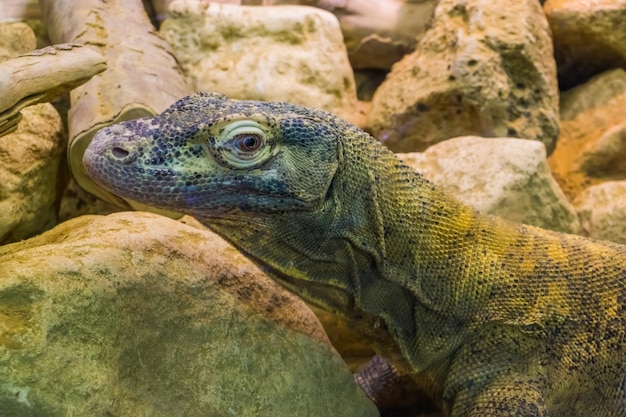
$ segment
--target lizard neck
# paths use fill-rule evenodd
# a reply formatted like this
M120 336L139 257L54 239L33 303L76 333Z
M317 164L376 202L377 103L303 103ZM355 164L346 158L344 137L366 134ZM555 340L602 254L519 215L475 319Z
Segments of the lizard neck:
M353 139L341 144L340 166L323 202L313 210L287 212L280 215L264 214L230 220L226 217L205 222L254 260L277 281L309 302L326 309L342 317L375 344L378 351L404 368L418 371L441 366L439 361L449 357L462 338L466 317L459 313L458 302L467 300L455 291L454 260L454 252L458 237L475 223L475 211L445 195L436 187L399 161L391 152L359 130L348 128L346 135L353 135Z
M346 208L341 211L344 217L361 219L351 236L352 246L359 262L358 284L352 287L357 306L382 320L393 338L400 354L408 361L412 370L442 374L443 363L460 344L475 306L469 306L476 298L463 295L461 263L468 248L465 244L476 245L468 237L468 232L480 227L480 223L487 220L472 208L459 202L401 162L389 150L363 136L363 140L351 140L344 151L346 162L361 159L361 163L344 163L341 177L343 182L340 199ZM394 353L381 352L388 357Z

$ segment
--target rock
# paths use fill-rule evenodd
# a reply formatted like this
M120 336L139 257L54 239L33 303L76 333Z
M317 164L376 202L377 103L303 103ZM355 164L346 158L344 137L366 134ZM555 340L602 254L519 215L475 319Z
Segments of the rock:
M190 0L181 0L172 4L170 10L171 17L163 22L160 32L171 45L194 90L222 92L232 98L271 101L287 101L306 106L324 109L335 113L350 121L358 124L360 117L355 110L357 103L355 82L338 22L335 16L324 10L303 6L241 6L226 4L206 3Z
M55 207L59 197L62 179L59 175L66 144L60 116L51 104L39 104L21 109L23 117L16 131L0 138L0 243L12 242L27 238L54 226L56 221Z
M538 1L508 0L496 3L486 0L441 0L436 7L432 25L418 44L417 49L395 65L385 81L375 93L365 127L391 149L397 152L420 151L437 142L453 137L468 135L491 137L517 137L542 141L550 152L558 135L558 91L550 32Z
M481 211L499 216L513 221L567 233L579 233L581 229L576 212L573 207L567 200L550 173L546 159L546 152L543 145L537 141L508 138L459 137L445 141L431 147L423 153L398 154L398 156L436 184L441 186L461 201L472 206Z
M307 5L326 9L334 13L339 20L351 63L354 69L390 69L393 64L401 59L404 55L413 51L417 42L423 35L431 19L436 0L408 1L404 0L253 0L246 0L243 4L270 4L274 5L291 4Z
M317 320L298 298L282 289L232 247L213 234L153 214L124 212L106 216L84 216L67 222L36 238L0 247L0 376L0 407L3 417L46 416L237 416L378 416L378 412L353 382L352 377L338 355L332 350Z
M29 52L36 48L36 40L35 35L30 27L24 23L18 22L0 22L0 62L8 60Z
M544 6L544 11L548 20L553 35L555 54L557 62L559 82L562 89L568 89L585 81L592 76L609 69L620 67L626 67L626 31L624 27L626 20L626 0L547 0Z
M626 105L626 70L616 69L595 76L586 83L563 93L561 103L561 133L555 150L549 159L549 164L555 178L567 196L573 201L586 187L599 184L604 181L626 179L626 121L623 116Z
M589 236L596 239L608 240L624 244L626 244L626 181L608 181L590 187L583 191L578 197L575 204L584 232Z

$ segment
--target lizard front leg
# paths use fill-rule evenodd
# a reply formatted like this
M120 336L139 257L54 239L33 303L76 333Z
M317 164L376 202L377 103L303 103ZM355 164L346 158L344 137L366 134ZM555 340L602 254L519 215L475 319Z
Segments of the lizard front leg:
M446 413L452 417L546 417L550 416L545 404L546 381L543 364L544 360L539 337L531 332L522 332L518 327L503 325L490 325L483 328L472 335L453 356L443 388L442 397L442 405Z
M454 399L449 415L455 417L550 417L549 413L545 408L543 396L532 381L525 380L521 377L515 377L511 375L504 375L481 389L476 395L474 387L468 387L461 390Z

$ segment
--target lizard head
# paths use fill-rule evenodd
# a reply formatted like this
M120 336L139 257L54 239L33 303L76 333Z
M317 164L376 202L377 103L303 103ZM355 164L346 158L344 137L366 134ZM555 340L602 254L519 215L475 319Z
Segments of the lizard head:
M118 195L154 207L193 215L203 218L232 214L289 212L295 210L313 210L322 203L339 163L337 135L328 113L303 108L286 103L269 103L231 100L220 94L210 93L197 93L180 100L160 115L125 122L102 129L95 136L84 154L83 162L89 175L100 185Z

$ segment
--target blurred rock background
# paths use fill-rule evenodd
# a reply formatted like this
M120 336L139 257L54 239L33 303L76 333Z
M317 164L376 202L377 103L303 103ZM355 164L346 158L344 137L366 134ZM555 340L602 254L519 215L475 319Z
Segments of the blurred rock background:
M0 253L0 359L0 385L0 415L27 415L47 409L50 415L64 415L60 391L77 392L70 380L56 392L54 384L29 385L29 375L8 371L46 350L45 338L62 328L72 344L80 337L89 342L66 356L66 370L52 369L47 359L38 362L37 373L66 372L74 359L113 335L126 343L119 351L106 349L107 361L136 349L158 360L157 352L141 340L125 337L132 327L125 320L113 318L108 333L82 333L81 322L66 311L55 310L40 300L61 299L73 309L92 308L111 299L109 293L130 294L124 285L111 289L104 284L110 272L95 264L85 264L83 257L108 244L120 252L108 254L111 264L122 258L145 265L147 271L160 269L169 262L144 255L157 243L150 243L150 228L166 227L179 234L177 223L153 217L79 217L86 214L102 215L138 206L100 192L80 171L80 157L94 131L117 120L155 113L190 91L218 91L238 99L283 100L331 111L368 131L417 170L467 203L507 219L626 244L626 0L505 0L498 3L482 0L375 0L109 1L95 9L90 1L2 0L0 4L0 89L5 98L13 93L3 81L2 63L54 43L79 42L101 53L109 63L108 70L49 103L22 108L16 131L0 137L0 243L6 244ZM372 352L331 317L317 311L334 346L354 371L366 361ZM55 275L92 283L80 289L80 297L65 297L63 279L57 287L42 284L51 279L45 265L54 265ZM187 254L182 263L167 268L165 279L189 285L185 273L199 261ZM145 239L131 231L130 246L104 231L123 229L122 224L145 229ZM142 407L157 416L158 401L136 393L128 408ZM241 257L234 263L216 256L214 261L239 277L247 261ZM104 398L115 398L114 388L119 381L107 374L113 383L89 385L85 390L104 390ZM313 344L326 343L318 360L332 366L336 354L327 342L312 337ZM123 267L124 280L141 286L150 278ZM189 289L220 279L221 269L212 268ZM352 399L363 415L372 415L371 404L352 391ZM207 352L187 344L185 356L200 361ZM158 297L175 299L176 284L161 288ZM251 399L238 415L253 415L258 404ZM101 230L102 242L92 240L79 230L93 230ZM303 304L288 314L311 319ZM78 395L71 401L83 411L91 405ZM330 392L318 395L320 406L333 403ZM154 71L145 67L156 60L152 47L163 53ZM69 236L80 243L70 249L60 245ZM295 409L276 407L271 415L287 415ZM123 302L150 303L134 294ZM49 248L57 247L66 254L61 261ZM427 406L403 415L424 415ZM138 57L114 61L130 51ZM147 39L145 46L136 46L139 34ZM163 330L166 323L143 320ZM79 25L95 26L99 30L80 30ZM162 70L169 71L167 76L149 78ZM204 384L219 384L205 374ZM287 296L276 286L276 299ZM206 300L198 295L197 308ZM72 13L56 13L64 7ZM259 350L267 343L259 338ZM213 284L203 290L217 291Z

